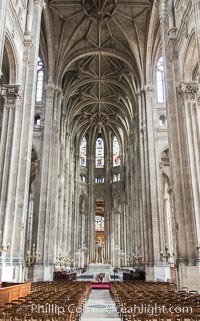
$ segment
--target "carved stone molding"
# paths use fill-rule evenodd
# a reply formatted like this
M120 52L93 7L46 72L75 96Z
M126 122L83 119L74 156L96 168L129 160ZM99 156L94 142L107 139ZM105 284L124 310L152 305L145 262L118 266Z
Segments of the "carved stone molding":
M154 91L154 87L151 85L145 85L144 87L144 91L147 97L148 96L152 96L152 95Z
M47 83L45 87L46 93L53 94L56 92L56 86L52 83L48 83L48 85Z
M96 20L100 22L103 20L106 20L111 19L115 12L117 7L117 3L116 0L112 0L108 2L98 2L98 4L94 2L91 2L87 0L82 0L82 5L84 13L88 18L92 20Z
M44 10L46 8L46 4L44 0L34 0L34 3L37 4L39 4Z
M20 89L18 85L4 85L2 88L2 96L4 100L4 106L7 108L15 108L20 106L20 100L21 98Z
M199 99L199 84L198 84L195 82L181 82L178 88L178 92L180 97L185 100L194 100Z
M162 171L164 168L164 163L165 162L161 161L159 163L159 169Z
M56 90L55 88L57 96L61 96L60 97L62 101L64 97L63 94L63 90L60 88L56 87Z
M200 87L197 93L197 103L200 108Z

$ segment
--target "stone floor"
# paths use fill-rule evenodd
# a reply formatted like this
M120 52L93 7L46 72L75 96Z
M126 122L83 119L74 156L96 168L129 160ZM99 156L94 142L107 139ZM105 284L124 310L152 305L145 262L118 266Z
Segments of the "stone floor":
M102 321L106 321L110 320L117 321L121 321L116 311L114 302L111 297L109 291L110 290L92 290L89 298L85 306L84 312L81 318L81 321L96 321L94 320Z

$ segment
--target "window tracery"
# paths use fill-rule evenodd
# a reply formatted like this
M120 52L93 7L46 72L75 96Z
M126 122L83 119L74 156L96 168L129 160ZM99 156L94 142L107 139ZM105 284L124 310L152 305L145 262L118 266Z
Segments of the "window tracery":
M158 103L164 103L165 101L165 83L164 66L164 61L162 56L158 59L156 67L156 79L157 95L157 99Z
M104 168L104 142L102 138L98 138L96 142L96 168Z
M44 77L44 65L40 57L38 57L37 70L37 74L36 91L36 102L42 102L43 94Z
M80 149L80 166L86 167L87 163L87 142L85 137L84 136L81 142Z
M120 149L118 141L116 136L114 136L113 141L113 166L116 167L114 166L119 166L120 164L120 154L119 156Z
M104 216L96 216L95 219L95 230L98 231L104 231Z

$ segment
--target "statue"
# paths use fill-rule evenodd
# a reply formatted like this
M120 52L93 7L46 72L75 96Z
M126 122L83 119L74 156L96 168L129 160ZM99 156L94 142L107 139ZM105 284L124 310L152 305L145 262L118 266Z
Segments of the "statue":
M96 245L96 263L103 263L103 249L104 245L103 245L101 237L98 238L98 243Z

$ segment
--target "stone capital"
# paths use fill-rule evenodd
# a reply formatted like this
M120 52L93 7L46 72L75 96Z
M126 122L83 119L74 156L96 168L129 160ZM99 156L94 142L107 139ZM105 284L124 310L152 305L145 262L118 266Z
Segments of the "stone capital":
M7 108L16 108L20 106L20 97L21 99L20 87L17 85L4 85L2 88L2 96L4 100L4 106Z
M26 35L24 35L24 48L23 59L24 63L26 63L30 61L30 56L31 48L33 47L33 43L31 37L30 37Z
M52 93L53 94L56 90L56 86L52 83L47 83L45 87L46 92L48 93Z
M160 160L159 165L160 170L163 170L164 168L164 163L165 162L161 161Z
M88 157L88 162L94 162L95 160L96 159L92 157Z
M60 95L63 100L63 90L61 88L57 87L56 86L56 91L57 95Z
M200 107L200 87L197 93L197 101L198 109Z
M136 96L139 97L141 96L142 92L141 88L140 90L139 88L136 92Z
M144 92L146 96L151 97L154 91L154 87L151 85L145 85L144 88Z
M199 84L195 82L181 82L178 88L178 92L180 97L185 100L199 100L199 93L200 87L199 89Z
M173 192L172 187L169 187L167 192L168 192L169 195L172 194L172 190Z
M44 0L34 0L35 5L36 4L39 4L42 8L43 9L47 8L46 7L46 4Z

